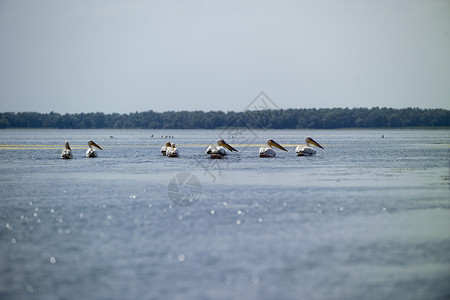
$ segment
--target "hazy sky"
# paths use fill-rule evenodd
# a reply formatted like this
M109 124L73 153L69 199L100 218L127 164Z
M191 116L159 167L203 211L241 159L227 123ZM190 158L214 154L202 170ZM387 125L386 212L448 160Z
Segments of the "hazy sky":
M68 1L0 0L0 111L77 112L119 112L183 110L206 110L241 111L263 90L280 108L343 107L393 107L450 108L450 1L381 0L373 1L298 1L225 0L171 1L112 1L86 0Z

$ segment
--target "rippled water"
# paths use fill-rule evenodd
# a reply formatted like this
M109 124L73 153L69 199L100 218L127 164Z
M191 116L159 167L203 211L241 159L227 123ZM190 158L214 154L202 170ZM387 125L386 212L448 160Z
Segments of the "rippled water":
M449 172L450 130L398 130L258 131L234 129L221 131L183 130L0 130L0 299L446 299L450 298L450 176ZM223 160L209 160L204 152L207 145L221 136L240 150ZM295 157L294 148L308 134L325 147L314 157ZM278 151L276 158L258 158L258 147L270 137L287 147L289 152ZM180 152L180 158L161 157L159 151L168 136L172 136ZM85 158L84 153L91 138L104 148L96 159ZM58 158L66 139L70 142L75 157L72 161ZM179 206L181 199L191 201Z

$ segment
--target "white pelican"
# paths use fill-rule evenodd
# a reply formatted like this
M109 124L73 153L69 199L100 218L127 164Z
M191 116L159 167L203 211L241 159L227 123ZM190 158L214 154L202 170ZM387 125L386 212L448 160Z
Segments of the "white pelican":
M89 147L86 152L86 157L97 157L97 154L94 148L91 147L95 147L101 150L104 150L101 147L91 140L88 143L88 147Z
M310 137L307 137L305 138L306 146L297 146L295 152L296 152L298 156L311 156L316 154L316 150L309 146L311 144L320 148L322 149L324 148Z
M165 144L161 149L161 153L163 156L167 156L166 155L167 148L170 148L171 147L171 143L170 142L166 142Z
M268 147L261 147L259 150L259 156L262 157L272 157L276 156L276 152L272 149L272 145L273 146L280 149L284 151L289 151L282 146L273 140L274 139L268 139L267 142Z
M70 147L68 142L66 140L65 145L65 149L62 151L61 156L62 159L72 159L73 157L73 155Z
M217 145L210 146L207 148L206 153L210 155L210 158L216 159L217 158L222 158L226 155L226 151L225 148L232 152L234 151L239 152L235 148L228 144L222 139L218 140L217 141Z
M176 147L174 143L172 143L170 147L166 148L166 156L169 157L178 157L179 153L178 154L178 149Z

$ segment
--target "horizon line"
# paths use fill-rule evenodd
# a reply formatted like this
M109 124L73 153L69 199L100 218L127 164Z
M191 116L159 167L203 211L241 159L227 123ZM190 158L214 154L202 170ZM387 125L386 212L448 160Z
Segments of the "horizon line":
M161 113L170 113L187 112L201 112L208 113L212 112L229 113L242 113L246 112L269 111L297 110L317 110L340 109L346 109L350 110L357 109L386 109L401 110L408 109L431 110L444 110L449 111L450 109L444 108L428 108L414 107L410 106L401 108L373 106L373 107L335 107L307 108L278 108L276 109L272 108L256 110L257 109L252 110L248 109L239 111L230 110L226 111L222 110L175 110L157 111L150 109L148 110L124 112L123 113L117 112L104 112L100 111L82 112L65 112L63 113L55 111L44 112L34 111L1 111L0 114L7 113L32 113L47 114L51 114L51 113L64 115L67 114L93 114L97 113L110 114L130 114L146 112Z

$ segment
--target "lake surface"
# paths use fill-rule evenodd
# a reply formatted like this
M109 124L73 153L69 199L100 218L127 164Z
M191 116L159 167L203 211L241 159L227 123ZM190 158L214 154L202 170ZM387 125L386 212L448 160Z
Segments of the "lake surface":
M450 130L255 130L232 128L220 130L0 130L0 299L450 299ZM207 159L205 148L221 136L240 151L222 160ZM315 157L296 157L293 149L308 135L323 145ZM258 158L258 147L271 137L286 147L290 152L277 151L275 158ZM162 157L159 150L166 140L176 143L181 155L177 158ZM90 138L103 147L96 158L84 158ZM74 155L73 160L61 160L60 154L66 140L70 142Z

